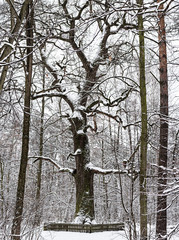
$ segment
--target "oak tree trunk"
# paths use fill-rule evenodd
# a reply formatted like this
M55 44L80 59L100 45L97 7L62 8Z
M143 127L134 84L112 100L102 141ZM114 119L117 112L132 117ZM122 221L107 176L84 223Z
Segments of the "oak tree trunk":
M74 148L74 152L78 153L75 157L76 165L76 171L74 174L76 186L76 204L75 217L75 221L79 223L91 223L94 219L94 201L93 180L93 176L94 176L93 172L88 169L87 170L87 165L90 161L90 154L88 138L87 133L80 130L81 127L84 126L84 121L86 124L86 117L83 118L85 119L77 119L73 122L75 122L76 130L73 131Z

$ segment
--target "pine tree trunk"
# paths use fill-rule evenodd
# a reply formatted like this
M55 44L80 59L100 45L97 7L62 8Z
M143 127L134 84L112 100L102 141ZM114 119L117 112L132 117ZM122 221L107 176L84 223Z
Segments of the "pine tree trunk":
M138 18L139 40L139 47L140 51L139 60L140 82L140 88L141 110L141 122L142 126L141 137L141 141L140 162L140 174L139 178L140 184L140 239L143 240L147 240L147 195L146 182L147 160L147 111L146 90L145 69L145 50L144 35L143 18L142 13L141 15L139 10ZM138 0L137 2L142 8L143 4L143 0Z
M15 240L20 240L21 222L22 224L23 217L22 219L24 200L25 187L26 177L26 171L28 159L29 139L30 117L30 99L31 89L32 67L32 53L33 47L32 49L33 41L32 23L33 19L32 14L33 14L32 7L32 0L31 3L28 8L26 15L26 20L27 20L26 24L27 46L29 46L27 49L27 61L25 83L25 87L24 108L23 131L22 142L22 150L21 155L20 168L18 180L18 184L16 198L15 212L13 222L11 233L12 233L12 239Z
M166 187L167 183L167 160L168 138L168 87L167 64L167 58L166 41L165 22L163 8L164 10L163 4L160 4L158 11L158 22L159 28L158 32L159 46L159 58L160 64L159 68L160 78L160 142L158 167L158 186L157 209L157 214L156 231L156 235L158 240L166 240L167 238L166 233L167 235L167 196L163 193ZM159 3L162 1L160 0L157 2Z

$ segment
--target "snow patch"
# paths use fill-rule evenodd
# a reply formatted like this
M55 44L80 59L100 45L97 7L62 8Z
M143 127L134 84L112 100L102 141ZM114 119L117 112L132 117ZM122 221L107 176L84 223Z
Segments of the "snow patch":
M94 169L94 165L90 162L87 164L86 165L86 169Z
M79 107L78 105L78 110L85 111L86 109L84 106L80 105Z
M74 219L74 223L79 224L91 224L91 222L90 218L85 216L81 214L80 214Z
M82 153L81 149L77 149L74 154L75 155L80 155Z
M87 165L86 163L86 169L94 170L94 171L106 174L109 173L118 173L119 171L120 170L112 169L104 169L99 167L95 167L90 161Z
M83 130L78 130L77 133L78 135L82 135L85 134Z
M71 116L71 118L75 118L74 119L76 118L80 120L83 120L83 118L79 110L74 110L74 111Z

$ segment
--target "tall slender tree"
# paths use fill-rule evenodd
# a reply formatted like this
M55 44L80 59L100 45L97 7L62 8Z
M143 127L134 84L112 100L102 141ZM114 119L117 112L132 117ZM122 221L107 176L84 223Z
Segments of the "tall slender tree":
M36 210L34 222L35 225L39 225L40 223L41 216L40 211L40 200L41 188L41 184L42 166L42 160L40 160L38 164L37 177L37 182L36 199ZM45 99L46 98L42 97L41 104L41 109L40 126L40 130L39 147L39 152L40 156L43 156L44 142L44 122L45 104ZM43 85L42 88L44 91L45 87L45 66L43 66L42 85Z
M167 53L166 42L165 19L165 14L163 1L158 0L158 33L159 55L159 64L160 86L160 145L159 150L158 173L158 187L157 208L157 212L156 233L157 239L161 240L167 240L167 197L164 193L167 183L167 165L168 157L167 159L168 141L168 86L167 63Z
M19 174L18 179L18 184L17 188L16 201L14 217L11 231L13 240L20 240L21 227L24 202L25 187L26 177L26 172L28 159L29 141L30 118L30 98L31 92L32 74L32 70L33 48L33 0L31 0L28 6L28 8L26 14L26 28L27 56L27 61L25 71L25 86L24 107L23 129L22 142L21 158Z
M139 41L139 50L140 48L139 57L139 61L140 83L140 90L141 112L141 123L142 127L141 134L141 140L140 161L140 175L139 179L140 185L140 239L143 240L147 240L147 196L146 191L147 193L146 184L147 160L147 109L146 92L146 88L145 67L145 48L144 35L143 16L142 14L143 0L137 0L138 5L141 9L138 14L138 19Z

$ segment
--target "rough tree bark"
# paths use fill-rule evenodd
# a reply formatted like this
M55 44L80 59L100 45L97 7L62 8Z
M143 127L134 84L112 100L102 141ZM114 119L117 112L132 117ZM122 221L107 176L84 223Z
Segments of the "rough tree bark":
M22 139L22 144L21 157L19 174L18 179L18 184L16 197L16 201L14 217L12 226L11 235L12 233L11 238L14 240L19 240L21 239L20 235L21 231L21 225L23 218L22 219L24 200L25 187L26 177L26 171L28 159L29 140L30 118L30 96L31 92L32 70L32 63L33 53L32 55L33 49L33 1L31 0L28 7L26 14L26 27L27 47L28 45L27 52L27 60L25 76L25 86L24 107L23 132Z
M168 86L167 63L167 57L166 42L165 19L165 15L163 2L160 0L158 0L159 7L158 8L158 25L159 55L159 63L160 85L160 146L159 150L158 173L158 186L157 209L157 213L156 232L156 236L158 240L167 240L167 197L164 193L167 183L167 160L168 138Z
M94 219L95 215L94 214L94 202L93 181L93 176L94 176L93 172L86 167L87 165L90 161L90 156L88 138L86 134L87 133L79 133L77 132L74 136L74 150L78 151L78 148L81 152L81 154L80 154L75 157L76 165L76 171L74 175L75 179L76 187L76 200L75 221L77 222L84 223L88 222L91 223Z
M87 133L87 118L86 113L82 110L76 109L72 115L70 119L72 134L73 134L74 148L76 167L74 174L76 186L76 202L75 221L83 223L88 222L92 222L94 219L94 203L93 180L94 172L87 168L87 164L90 163L90 151ZM83 88L80 94L79 102L79 106L86 107L88 97L89 93L94 85L95 84L96 74L98 67L94 67L92 70L88 65L86 77L86 83Z
M142 11L139 11L138 18L139 41L139 47L140 51L139 60L140 84L140 90L141 112L141 122L142 128L141 132L141 136L140 163L140 173L139 177L140 187L140 239L143 240L147 240L147 195L146 182L147 160L147 111L146 90L145 69L145 46L144 37L143 16L141 12ZM138 5L141 7L143 6L143 0L137 0Z

